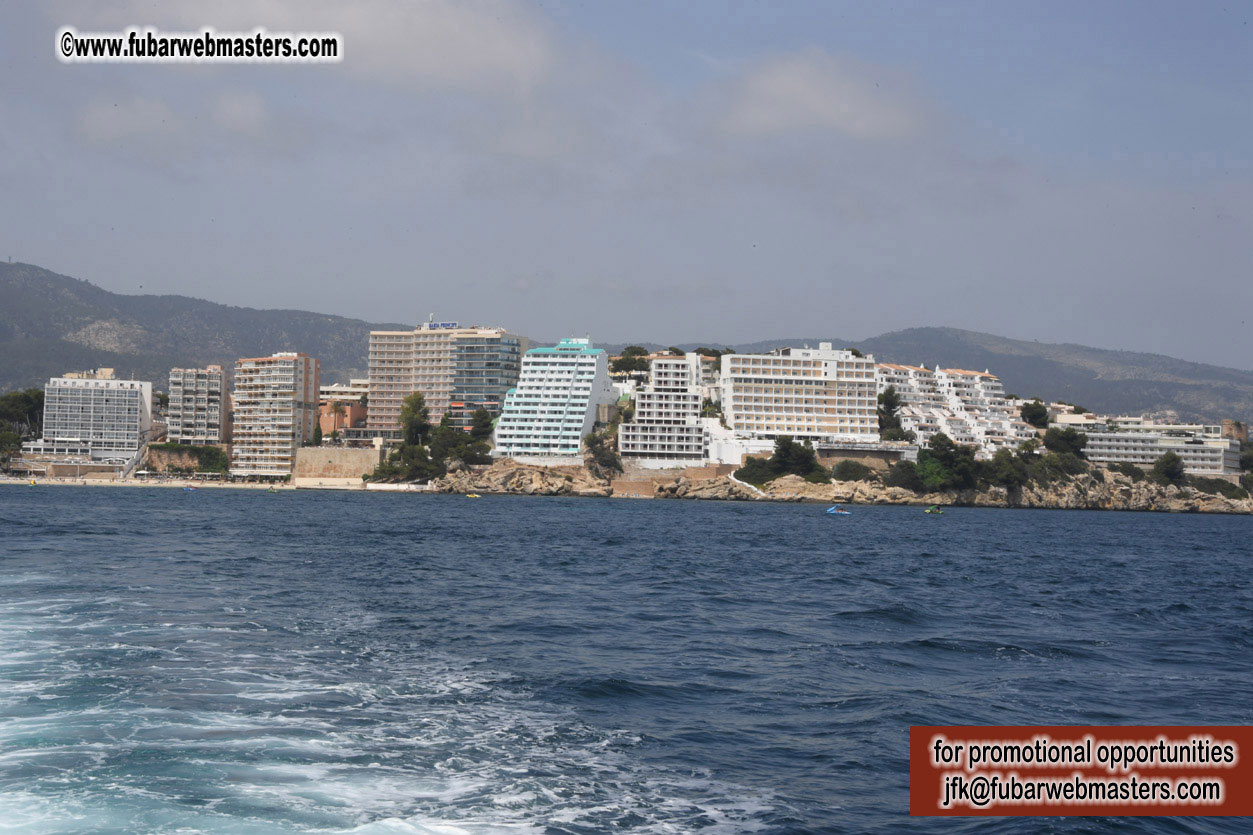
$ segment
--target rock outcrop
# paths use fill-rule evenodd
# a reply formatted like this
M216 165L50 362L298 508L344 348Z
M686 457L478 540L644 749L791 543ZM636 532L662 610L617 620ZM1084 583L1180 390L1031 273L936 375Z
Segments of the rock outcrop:
M596 478L583 467L544 467L519 464L507 458L482 469L461 467L432 482L430 488L433 492L452 493L483 493L533 495L566 495L604 497L611 495L609 482Z
M725 477L702 479L689 479L682 476L671 482L658 484L655 489L655 498L730 500L752 500L761 499L760 495L741 484Z
M918 494L872 481L813 483L796 476L784 476L765 485L760 492L727 477L692 479L683 476L654 484L652 494L655 498L748 501L801 501L869 505L940 505L959 506L1253 514L1253 499L1229 499L1220 495L1207 494L1191 487L1160 486L1146 481L1136 483L1123 474L1103 472L1104 479L1089 473L1048 485L1032 485L1011 491L999 487L975 491ZM449 493L487 493L533 495L563 495L604 497L614 495L610 483L593 475L586 467L540 467L502 460L486 468L453 467L446 476L432 483L431 491Z
M813 485L793 476L778 479L766 487L767 497L777 500L801 500L834 501L853 504L934 504L985 507L999 507L1247 514L1253 514L1253 499L1230 499L1220 495L1208 494L1191 487L1161 486L1146 481L1136 482L1121 474L1104 472L1104 479L1084 473L1071 480L1045 485L1032 485L1011 491L1001 488L961 492L918 494L898 488L886 487L877 482L838 482L832 485Z

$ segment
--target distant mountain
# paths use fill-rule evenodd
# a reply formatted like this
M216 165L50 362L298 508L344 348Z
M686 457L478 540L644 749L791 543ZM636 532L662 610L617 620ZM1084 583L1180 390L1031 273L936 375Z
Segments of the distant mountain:
M893 332L862 341L843 340L835 337L813 337L770 340L730 345L739 352L761 352L784 346L816 346L821 342L830 342L837 347L853 347L872 355L880 362L988 370L1000 376L1008 393L1076 403L1100 413L1133 414L1173 411L1182 419L1213 420L1232 418L1253 422L1253 372L1179 360L1162 355L1100 349L1070 344L1055 344L1021 340L951 328L926 327ZM695 342L673 346L689 351L699 347ZM643 346L658 349L666 347L654 343ZM721 342L708 347L725 347Z
M322 375L328 382L366 375L368 332L373 328L403 327L300 311L260 310L223 305L181 296L122 295L32 265L0 262L0 391L42 384L49 378L72 370L113 366L121 377L149 380L163 389L171 367L216 363L228 365L239 357L268 355L285 349L304 352L322 361Z
M163 388L171 366L229 363L242 356L267 355L280 350L303 351L322 360L323 375L329 382L366 374L369 330L405 327L300 311L239 308L181 296L133 296L111 293L88 283L30 265L0 263L0 391L41 384L49 378L74 369L114 366L121 376L149 380ZM1253 372L1183 361L1165 356L1018 340L951 328L913 328L857 342L831 337L792 338L731 345L742 353L830 341L838 347L856 347L881 361L992 370L1003 379L1007 392L1078 403L1094 411L1133 414L1174 410L1180 418L1215 420L1226 416L1253 422ZM677 345L687 351L698 347L696 342ZM603 345L610 350L620 350L623 345ZM669 347L646 343L649 348Z

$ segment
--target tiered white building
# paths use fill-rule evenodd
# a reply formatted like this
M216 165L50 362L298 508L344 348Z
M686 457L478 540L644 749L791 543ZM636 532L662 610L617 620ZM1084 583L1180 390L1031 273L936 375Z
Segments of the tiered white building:
M833 350L831 343L820 343L819 348L782 348L770 354L728 354L721 357L721 403L728 426L738 436L765 439L787 436L800 440L873 443L879 440L875 362L873 357L860 355L848 350Z
M898 415L905 430L914 432L919 443L925 443L937 433L944 433L957 443L978 446L982 456L989 457L999 448L1013 448L1026 440L1037 437L1036 431L1022 420L1017 409L1006 401L1001 380L987 371L981 372L952 368L929 369L925 367L883 363L877 366L877 391L882 394L889 387L894 387L901 401Z
M494 455L533 463L577 463L581 461L582 439L592 431L600 405L613 403L617 399L609 380L607 356L602 349L592 347L588 339L567 338L554 347L531 348L523 357L517 386L506 393L502 414L496 426Z
M59 377L50 379L44 389L43 437L39 440L23 445L23 452L38 455L71 456L99 461L114 459L120 462L134 458L148 438L152 425L152 385L148 382L113 379L111 374L107 378L87 377Z
M210 365L205 368L184 369L180 368L171 369L169 377L169 398L167 424L168 442L189 445L215 445L224 441L224 368L219 365Z
M297 450L303 441L312 440L317 423L320 374L320 361L302 353L284 352L267 357L244 358L237 361L234 369L232 475L253 476L287 476L293 471Z
M706 378L702 358L693 352L682 356L657 356L650 363L650 384L635 393L635 412L633 421L619 425L618 436L619 451L623 458L632 460L644 467L670 467L688 464L703 464L709 454L709 432L702 417L702 388Z

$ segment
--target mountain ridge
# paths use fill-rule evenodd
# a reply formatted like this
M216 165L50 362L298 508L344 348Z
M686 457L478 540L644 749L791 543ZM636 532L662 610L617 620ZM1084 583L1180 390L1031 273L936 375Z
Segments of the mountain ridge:
M366 375L369 330L413 327L296 310L258 310L176 295L126 295L113 293L88 282L27 264L0 263L0 391L43 384L49 378L75 369L114 366L120 376L151 380L162 389L171 367L233 362L237 357L265 355L281 350L299 350L321 359L327 382ZM730 345L742 353L824 342L873 354L878 361L990 370L1003 380L1007 392L1077 403L1095 411L1118 413L1172 412L1185 419L1253 418L1253 372L1145 353L1024 340L949 327L919 327L890 332L864 340L817 337L762 340ZM675 347L692 350L701 343L683 343ZM644 347L668 347L644 341ZM623 345L601 345L611 350Z

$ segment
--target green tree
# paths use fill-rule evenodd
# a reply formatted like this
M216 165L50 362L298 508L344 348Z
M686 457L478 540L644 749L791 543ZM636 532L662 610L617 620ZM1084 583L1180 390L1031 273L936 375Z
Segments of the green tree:
M819 464L815 451L809 444L801 444L786 436L781 436L776 439L774 452L769 459L752 458L734 474L737 479L759 486L784 475L794 474L816 483L828 482L831 474Z
M487 441L492 437L494 428L490 413L484 408L480 407L473 412L471 418L470 437L478 441Z
M614 435L614 427L607 427L601 431L589 434L583 441L591 457L591 469L594 474L604 479L609 479L615 474L623 473L623 465L620 457L610 440Z
M404 444L415 446L424 444L430 431L429 411L425 403L424 396L419 392L415 392L404 399L400 410L399 423Z
M910 461L901 461L891 466L883 481L886 486L907 489L917 493L924 492L924 486L916 464Z
M1159 485L1171 485L1182 486L1186 481L1186 475L1183 461L1176 453L1168 451L1156 461L1150 473L1150 479Z
M613 373L640 373L649 371L649 362L646 356L634 355L623 355L615 358L611 364L610 369Z
M674 346L670 346L667 350L667 352L673 355L678 356L682 356L685 352L681 349Z
M1054 427L1047 430L1043 438L1043 445L1051 452L1059 454L1070 454L1080 458L1084 457L1083 451L1087 443L1087 435L1071 427L1062 428Z
M855 357L864 358L864 353L858 349L854 347L849 347L844 350L848 351Z
M1239 465L1242 470L1249 471L1253 471L1253 442L1243 442Z
M629 345L623 349L621 356L626 357L647 357L650 352L644 347L637 345Z
M931 437L926 449L920 451L917 464L917 472L927 490L931 491L972 489L977 486L979 470L974 447L958 445L944 433L937 433Z
M917 438L914 433L903 428L898 414L901 404L901 400L894 386L889 385L878 397L878 418L881 438L886 441L913 441Z
M1028 467L1021 457L1010 450L1002 448L995 453L985 469L986 480L992 484L1012 490L1023 486L1029 482Z
M1047 406L1039 400L1034 400L1023 404L1020 411L1020 415L1023 421L1039 429L1047 428L1049 421L1049 415Z
M44 398L44 391L39 388L29 388L24 390L10 392L0 396L0 424L8 424L12 430L22 435L38 435L41 427Z
M369 398L368 393L363 393L358 401L361 406L368 408Z
M323 439L323 435L320 423L320 421L315 423L313 434L312 444L315 446L321 446Z

